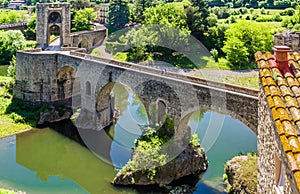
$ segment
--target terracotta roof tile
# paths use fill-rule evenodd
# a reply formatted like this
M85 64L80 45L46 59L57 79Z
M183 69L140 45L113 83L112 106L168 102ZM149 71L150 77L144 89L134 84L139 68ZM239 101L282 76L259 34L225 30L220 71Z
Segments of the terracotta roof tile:
M269 88L272 96L281 96L281 95L277 87L272 85L270 86L269 84Z
M300 103L300 97L297 97L296 99L298 103L299 105Z
M282 86L284 85L280 86L280 89L283 97L290 96L294 96L294 95L290 89L291 88L289 88L286 86Z
M274 121L281 119L280 118L278 113L276 109L277 108L272 108L272 114Z
M297 163L299 169L300 167L300 153L294 153L294 157Z
M298 105L296 100L291 96L285 96L285 101L288 108L293 107L299 108L298 107Z
M280 70L276 68L272 68L272 71L274 75L275 73L277 77L283 77L280 71L278 71Z
M271 86L275 86L276 88L277 85L272 77L269 77L265 78L265 79L267 83L267 85Z
M300 118L300 54L289 54L289 65L288 70L284 69L279 70L281 67L275 59L274 55L268 52L264 54L258 52L255 56L258 64L260 73L259 72L260 79L264 93L267 98L267 102L272 114L273 119L275 123L280 140L290 167L292 171L298 187L300 190ZM283 77L283 73L285 73Z
M294 177L296 181L296 183L299 189L300 187L300 171L296 171L295 173L294 171Z
M267 100L270 108L274 108L275 106L275 104L273 99L270 95L269 97L268 95Z
M288 120L289 122L290 118L287 111L285 110L287 109L282 108L278 108L276 109L280 119L282 121Z
M285 135L281 135L280 138L284 151L287 152L292 151L291 147L288 141L288 140Z
M271 59L275 59L274 54L273 56L270 52L266 52L264 57L268 60Z
M264 54L263 54L259 51L255 53L255 58L258 63L261 62L258 60L264 60L262 61L266 60L267 60L267 59Z
M280 86L288 86L287 82L285 81L286 80L281 77L277 76L277 84Z
M258 61L258 65L261 69L264 68L269 68L269 65L266 61L262 60L260 61Z
M287 159L290 165L290 167L292 171L296 171L299 170L297 163L294 157L292 152L288 152L287 154L286 152Z
M299 153L300 151L300 144L298 139L296 139L298 138L294 136L290 136L288 139L288 141L292 149L292 152L295 153Z
M300 110L298 108L292 107L289 109L293 119L295 122L300 121Z
M275 105L278 109L280 107L281 108L285 108L285 106L281 98L282 97L276 96L274 96L273 99ZM274 107L269 107L272 108Z
M299 87L294 86L292 87L291 88L291 89L295 95L295 97L300 97L300 91Z
M294 153L296 153L300 152L300 144L298 138L294 136L290 136L288 139L290 145L292 149L293 154Z
M268 87L264 87L264 91L266 96L270 96L271 94L270 88Z
M299 87L299 84L297 80L292 77L287 77L286 79L290 87L297 86L295 87Z
M263 77L262 76L261 81L263 86L268 86L268 84L265 78Z
M282 124L286 137L293 136L297 136L297 134L293 126L290 121L283 121ZM277 126L278 128L278 125ZM279 126L280 128L280 125Z
M278 130L278 134L281 135L286 135L287 137L286 132L286 131L283 124L282 124L280 120L276 120L275 122Z

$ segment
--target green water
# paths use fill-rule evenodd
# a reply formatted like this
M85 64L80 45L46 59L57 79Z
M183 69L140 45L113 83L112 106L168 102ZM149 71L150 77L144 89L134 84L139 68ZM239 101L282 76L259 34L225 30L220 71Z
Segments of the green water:
M50 129L34 129L28 132L14 136L0 139L0 187L15 190L20 190L30 193L157 193L152 189L138 189L119 187L115 187L110 184L116 173L116 170L126 163L130 157L131 149L134 145L134 139L138 137L141 133L139 125L144 125L148 123L144 109L137 97L130 92L125 92L120 88L121 94L116 95L117 105L121 107L121 114L119 119L115 125L107 132L114 140L108 144L110 151L108 155L113 166L103 161L89 150L75 142ZM242 123L229 116L206 110L194 113L191 117L189 124L193 132L197 133L200 138L200 142L206 150L209 161L209 167L197 184L197 190L193 193L222 193L224 187L222 183L222 179L224 163L232 157L240 153L257 151L256 135L247 127ZM97 147L101 151L102 147Z

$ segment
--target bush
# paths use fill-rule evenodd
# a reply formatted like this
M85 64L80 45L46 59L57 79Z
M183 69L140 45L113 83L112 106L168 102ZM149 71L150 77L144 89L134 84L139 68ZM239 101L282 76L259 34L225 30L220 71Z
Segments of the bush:
M7 72L7 76L13 78L15 81L16 77L16 58L14 54L11 61L10 60L10 65L8 67Z
M256 20L259 16L258 14L254 14L252 17L252 20Z
M217 61L218 63L218 53L217 49L212 49L210 52L210 53L214 59L216 63Z
M295 10L292 8L287 8L279 13L281 14L279 15L284 16L293 16L295 14Z
M9 116L9 118L14 119L12 120L16 123L25 123L24 118L21 116L13 112L13 114L12 112Z
M283 20L281 16L277 14L272 17L273 21L277 22L281 22Z

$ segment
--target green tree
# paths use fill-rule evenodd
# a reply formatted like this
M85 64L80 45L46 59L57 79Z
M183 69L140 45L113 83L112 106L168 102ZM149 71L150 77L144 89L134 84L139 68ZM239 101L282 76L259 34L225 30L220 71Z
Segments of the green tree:
M26 46L26 41L24 36L21 31L17 30L8 30L10 31L0 32L0 64L7 64L11 61L12 57L16 52L17 50L21 50L25 48Z
M187 21L190 31L191 29L191 34L200 40L204 39L203 38L204 33L208 30L208 23L207 18L209 15L208 4L206 0L191 0L191 6L187 6L185 10L186 10L187 17Z
M129 17L130 13L129 10L128 1L126 0L111 0L109 5L109 9L108 16L109 24L117 28L121 28L122 27L129 22Z
M144 13L145 18L143 23L146 24L160 24L165 25L169 27L174 27L179 29L188 33L190 33L190 31L187 24L187 16L184 10L184 7L182 3L169 3L162 5L158 5L155 7L148 8Z
M36 38L36 15L35 15L31 17L27 24L27 27L25 31L25 35L27 40L35 40Z
M96 18L96 16L94 12L93 8L86 8L84 9L78 10L75 15L74 20L72 22L73 28L72 26L72 31L76 31L91 30L91 27L90 22L94 21Z
M234 66L238 65L240 69L250 61L254 60L254 53L258 51L265 52L271 50L273 43L273 37L271 31L269 27L263 24L246 21L241 21L234 24L225 32L225 39L224 46L222 49L226 56L227 60L231 62Z
M144 18L143 14L146 9L147 8L151 7L153 5L151 0L135 0L134 3L134 9L135 21L140 23L141 22L145 19Z
M82 10L80 9L90 8L92 6L89 0L70 0L68 1L70 4L72 12L73 11Z

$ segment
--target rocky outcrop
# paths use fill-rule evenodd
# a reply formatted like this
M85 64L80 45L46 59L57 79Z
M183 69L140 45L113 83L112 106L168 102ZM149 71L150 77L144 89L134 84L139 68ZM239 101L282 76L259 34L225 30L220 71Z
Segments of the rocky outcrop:
M60 112L54 107L52 106L45 111L40 113L40 118L38 124L39 125L46 124L44 123L49 122L51 123L61 121L67 119L69 119L71 116L71 111L65 110L63 110L63 114L58 113Z
M133 172L131 171L123 174L120 170L114 179L112 184L119 185L150 185L157 184L161 186L169 184L175 180L190 175L200 173L206 170L208 166L208 161L203 148L199 147L201 146L195 147L189 145L186 149L173 160L160 167L156 167L156 172L155 176L151 179L148 178L146 172L142 170L138 170Z
M224 170L225 174L224 175L224 180L225 184L228 188L226 189L228 193L235 193L246 194L250 193L253 194L257 193L257 170L258 172L257 163L257 155L248 154L248 155L237 156L226 162Z

